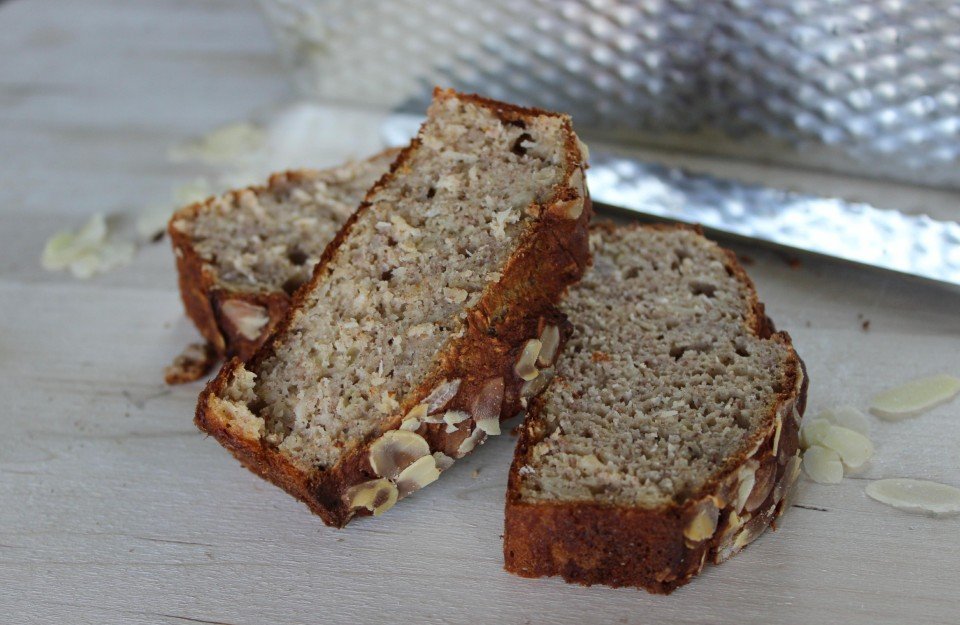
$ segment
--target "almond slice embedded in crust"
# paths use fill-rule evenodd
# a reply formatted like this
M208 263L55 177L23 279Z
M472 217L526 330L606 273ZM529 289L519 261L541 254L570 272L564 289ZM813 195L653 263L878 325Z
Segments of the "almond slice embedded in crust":
M461 383L460 379L445 381L438 385L427 397L422 400L422 404L426 405L427 414L432 414L438 412L447 406L451 400L455 397L459 390Z
M488 379L471 405L471 413L477 428L487 434L500 434L499 418L503 401L505 387L503 378Z
M539 375L532 380L524 382L521 388L520 393L521 399L525 401L540 394L548 386L554 375L554 367L541 370Z
M554 325L547 325L542 331L539 339L541 344L541 348L537 360L537 364L541 367L548 367L553 364L555 358L559 347L560 339L560 335L559 328Z
M461 458L472 451L476 446L484 441L486 437L486 434L484 430L478 426L471 433L468 437L463 440L458 448L456 458Z
M539 374L536 365L542 346L540 339L531 339L526 342L520 355L516 363L514 370L517 376L526 381L534 380Z
M457 430L460 423L469 419L471 414L463 411L451 410L453 411L448 411L443 414L443 422L447 424L446 433L451 433Z
M344 495L350 509L364 508L372 512L374 516L378 516L392 507L398 499L398 487L388 480L383 478L364 482L349 488Z
M756 460L750 459L738 469L738 480L737 495L734 508L737 513L742 512L750 495L753 490L756 479L756 472L759 464Z
M222 314L229 320L240 335L249 340L253 341L258 339L263 329L269 321L269 316L266 308L238 299L232 299L224 302L221 307Z
M716 533L719 516L719 510L711 498L709 497L698 503L695 508L696 512L684 527L683 534L689 546L703 541L711 537Z
M429 445L425 439L416 433L405 430L392 430L385 433L370 446L369 457L371 467L378 476L389 479L395 479L399 473L420 458L430 453Z
M428 455L419 459L400 472L396 480L396 484L399 491L399 497L402 498L415 491L420 489L436 480L441 473L433 456Z

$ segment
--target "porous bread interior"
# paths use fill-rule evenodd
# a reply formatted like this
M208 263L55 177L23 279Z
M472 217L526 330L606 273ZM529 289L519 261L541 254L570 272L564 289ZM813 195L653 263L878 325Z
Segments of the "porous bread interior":
M565 118L545 115L530 117L522 125L501 121L490 108L449 96L433 103L417 145L390 181L367 198L371 207L362 212L318 283L292 315L289 328L276 338L271 355L255 366L256 386L246 399L266 424L266 440L298 466L309 468L331 467L351 444L359 442L385 418L396 414L405 393L420 386L445 342L462 334L468 309L477 304L485 288L501 279L500 270L533 218L527 211L531 203L548 203L565 179L565 144L568 139Z
M219 286L237 291L252 292L292 292L309 278L324 249L347 219L359 206L366 192L388 169L396 155L393 150L368 159L325 170L304 170L281 184L257 191L247 190L215 198L197 212L194 218L178 220L177 225L191 237L195 251L214 271Z
M747 286L726 269L729 262L719 247L692 231L617 227L611 232L596 228L590 237L595 263L582 282L572 288L562 307L575 325L575 333L558 364L558 379L543 396L547 436L532 449L528 463L519 469L523 501L584 501L627 506L655 507L693 494L723 466L725 460L742 449L758 427L768 421L780 387L788 351L781 342L757 337L745 322L751 310Z

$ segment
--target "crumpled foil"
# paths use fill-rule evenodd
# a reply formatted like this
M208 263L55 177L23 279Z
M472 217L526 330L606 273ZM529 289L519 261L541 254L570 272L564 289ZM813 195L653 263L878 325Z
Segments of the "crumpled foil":
M303 92L316 99L423 112L434 84L571 113L581 134L684 147L960 189L960 3L949 0L462 0L260 0Z

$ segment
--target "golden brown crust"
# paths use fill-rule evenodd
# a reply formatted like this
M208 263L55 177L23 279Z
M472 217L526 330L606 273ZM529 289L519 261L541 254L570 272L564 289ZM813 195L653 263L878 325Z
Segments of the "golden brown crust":
M536 209L536 216L502 269L499 283L487 287L478 304L469 312L464 336L449 342L437 356L435 364L420 386L403 396L398 413L381 424L379 429L344 453L338 464L326 470L309 471L299 468L261 440L247 440L230 428L230 421L216 409L216 399L244 364L239 358L228 362L200 396L195 421L199 428L215 437L251 470L305 502L328 525L343 527L353 516L370 512L351 509L343 496L350 487L376 477L368 459L370 444L386 431L399 428L403 416L445 380L462 380L458 392L446 409L469 411L485 383L500 377L504 382L504 393L500 408L500 419L513 417L523 408L520 393L523 382L513 369L525 341L538 337L547 323L560 328L561 348L571 333L571 326L554 306L568 286L580 278L589 263L588 224L593 211L585 186L581 190L566 186ZM370 207L369 198L402 170L420 144L416 138L399 155L389 170L368 193L366 199L325 250L311 280L294 295L291 311L302 305L306 296L329 272L330 266L356 222ZM455 96L493 109L505 121L516 121L534 115L548 115L563 118L567 137L565 148L567 178L582 170L580 146L568 117L500 103L475 96ZM423 423L416 431L428 441L431 451L453 456L471 433L472 420L467 420L454 432L447 433L444 424ZM563 218L554 208L580 195L585 208L576 219ZM270 339L247 361L251 368L272 354L274 339ZM281 320L273 337L281 336L292 321L292 312ZM453 91L437 91L436 97L455 97Z
M541 415L542 399L534 401L522 429L509 475L506 503L504 543L505 569L522 577L561 576L569 582L640 587L654 593L669 593L701 571L706 559L719 563L745 547L784 511L786 496L799 468L798 448L800 419L805 407L807 384L804 365L793 349L789 334L775 333L752 284L732 253L727 252L727 270L741 282L751 305L750 326L757 335L786 345L789 355L781 375L781 389L767 421L743 447L742 453L728 459L714 478L686 500L654 509L596 504L592 502L526 502L520 498L521 472L533 448L544 436L547 428ZM704 508L717 513L715 530L700 540L690 540L683 531ZM740 495L740 483L749 479L754 487ZM616 226L600 224L593 227L612 228Z
M193 221L198 213L208 209L217 198L212 197L179 209L170 219L168 229L176 260L180 293L187 315L194 323L203 337L208 340L221 358L237 357L243 360L249 359L273 332L291 306L291 297L281 289L257 292L234 289L219 284L215 267L197 253L190 235L174 225L182 221ZM244 335L223 311L223 304L229 300L240 301L262 308L268 320L254 339ZM272 174L266 185L257 185L227 192L226 197L235 202L243 192L270 193L313 178L317 173L311 170L294 170ZM368 158L372 162L399 153L398 149L390 148Z

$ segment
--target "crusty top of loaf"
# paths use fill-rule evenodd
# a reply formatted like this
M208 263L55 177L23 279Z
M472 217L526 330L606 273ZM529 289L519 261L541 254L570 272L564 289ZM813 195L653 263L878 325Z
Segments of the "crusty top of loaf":
M562 307L575 325L575 333L557 367L557 379L541 399L540 416L546 427L546 436L530 450L525 465L519 468L522 501L589 502L626 506L655 507L690 496L721 471L728 460L750 445L759 426L769 422L793 362L790 348L777 337L758 337L757 328L762 326L752 285L729 254L691 229L598 227L590 235L595 266L569 294Z
M553 206L575 172L579 175L581 209L584 195L579 150L567 116L516 108L470 96L439 91L417 139L373 189L322 265L281 329L261 355L235 374L229 393L253 377L252 384L238 392L243 404L254 412L263 438L302 470L332 467L346 451L397 415L407 393L417 390L435 365L445 344L464 335L468 313L500 280L505 263L536 222L542 206Z
M359 205L368 189L388 170L399 150L387 150L371 158L324 170L305 169L274 175L267 186L226 193L182 210L174 218L174 226L188 235L196 252L219 287L242 292L292 292L309 278L325 247Z

